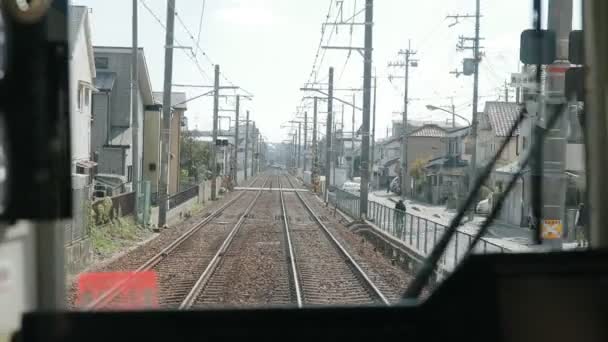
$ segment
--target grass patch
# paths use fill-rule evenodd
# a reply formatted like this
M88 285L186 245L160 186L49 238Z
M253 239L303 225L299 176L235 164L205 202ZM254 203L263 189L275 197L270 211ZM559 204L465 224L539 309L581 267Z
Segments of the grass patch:
M102 258L107 257L119 251L129 247L138 242L144 239L152 233L149 230L141 227L136 224L133 217L124 217L102 226L93 226L91 229L91 240L96 254Z

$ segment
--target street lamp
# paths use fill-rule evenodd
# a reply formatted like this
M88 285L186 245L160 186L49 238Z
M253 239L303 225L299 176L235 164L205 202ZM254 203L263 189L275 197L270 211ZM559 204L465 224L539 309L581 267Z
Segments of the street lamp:
M429 110L433 111L438 110L443 111L461 119L467 122L468 125L471 126L471 122L469 120L462 116L451 111L447 110L443 108L432 105L428 104L430 105L426 105L426 108Z

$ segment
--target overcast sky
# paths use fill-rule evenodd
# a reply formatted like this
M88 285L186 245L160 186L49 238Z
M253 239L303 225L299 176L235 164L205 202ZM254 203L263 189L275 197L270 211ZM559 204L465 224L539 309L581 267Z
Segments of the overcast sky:
M331 2L330 21L335 22L338 11L335 0L177 0L176 44L194 47L201 70L186 54L188 50L174 50L174 84L212 84L213 63L219 64L223 75L230 81L254 95L253 101L241 102L242 114L248 109L268 140L278 142L286 138L290 128L280 128L282 124L293 118L304 94L299 90L309 78L321 36L321 25L325 20ZM398 50L406 48L410 39L412 48L417 51L418 67L411 69L409 114L411 119L444 120L450 115L440 112L429 112L425 105L450 105L452 95L458 113L470 119L472 112L472 77L461 76L457 78L448 73L460 67L462 58L471 56L471 51L458 52L455 48L460 35L472 37L474 33L474 19L462 19L454 26L454 19L446 19L447 14L474 14L475 0L376 0L374 11L374 68L378 77L377 138L383 138L392 119L399 119L403 106L403 79L389 80L389 75L402 76L403 70L386 66L389 62L399 60ZM496 0L481 0L481 34L484 57L480 67L480 112L485 101L504 100L504 82L510 78L510 73L518 71L518 46L521 31L531 26L531 0L500 1ZM93 40L94 45L131 46L131 0L73 0L72 4L89 6L92 10ZM164 66L164 29L142 3L146 3L163 24L166 18L166 0L146 0L139 3L139 43L144 49L154 90L162 91ZM318 80L326 83L328 68L334 66L336 88L358 88L362 86L363 60L359 53L339 50L325 50L317 60ZM327 27L323 45L363 47L363 29L355 25L352 35L349 26L340 26L337 32ZM211 130L212 97L205 97L189 103L188 115L190 128ZM363 9L364 0L343 0L343 20ZM202 93L205 89L173 87L173 91L186 91L189 98ZM206 55L195 47L204 2L204 12L199 44ZM345 108L346 130L350 130L352 110ZM221 108L233 108L233 100L220 100ZM350 100L353 92L340 91L335 95ZM356 112L356 127L361 124L361 112ZM338 121L341 117L342 106L335 107ZM356 94L357 105L362 103L361 91ZM362 12L354 20L361 23L364 19ZM221 127L227 128L228 121L224 120ZM574 26L580 26L579 20L575 20Z

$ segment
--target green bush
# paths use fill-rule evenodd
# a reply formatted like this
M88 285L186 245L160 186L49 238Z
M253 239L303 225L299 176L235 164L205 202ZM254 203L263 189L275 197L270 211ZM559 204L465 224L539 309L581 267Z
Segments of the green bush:
M111 198L106 197L94 204L92 209L93 211L93 218L96 225L102 225L110 222L112 218L112 212L113 206Z

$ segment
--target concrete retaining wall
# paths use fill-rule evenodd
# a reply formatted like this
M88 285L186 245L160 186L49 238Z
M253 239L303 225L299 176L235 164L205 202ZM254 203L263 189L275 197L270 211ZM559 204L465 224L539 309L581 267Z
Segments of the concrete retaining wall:
M401 241L386 233L372 224L374 223L367 222L364 224L356 224L352 225L351 229L358 234L364 237L366 241L370 242L374 245L375 249L381 251L386 257L390 259L396 264L411 274L415 274L422 265L425 258L416 251L410 248ZM447 276L447 272L440 268L433 273L428 285L433 286Z
M93 248L90 239L87 237L73 243L65 247L65 263L66 271L67 275L72 275L76 274L86 268L90 263L92 259L93 252Z

